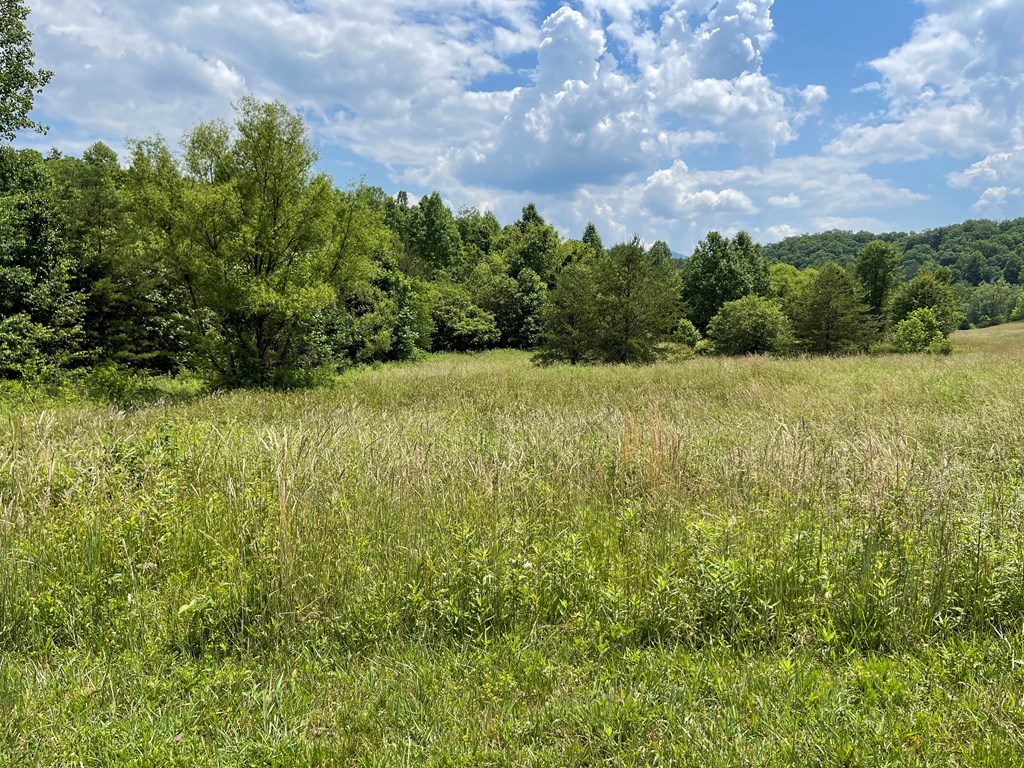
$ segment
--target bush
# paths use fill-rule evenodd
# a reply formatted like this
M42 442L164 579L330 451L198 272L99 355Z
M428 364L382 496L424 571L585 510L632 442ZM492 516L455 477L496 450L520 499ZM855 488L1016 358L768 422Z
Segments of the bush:
M786 352L792 344L792 335L789 320L776 303L758 296L750 295L737 300L725 303L719 312L709 323L708 334L719 354L729 355L762 354L780 354Z
M1011 321L1019 321L1024 320L1024 295L1021 295L1020 299L1019 299L1013 312L1010 317Z
M673 337L676 342L692 350L696 348L697 344L701 341L702 337L699 331L690 320L684 318L680 320Z
M934 311L930 308L921 308L912 311L908 317L897 324L893 334L893 339L897 351L907 354L920 353L943 354L949 355L952 350L952 343L943 333Z
M914 310L928 307L932 310L942 332L946 337L958 328L963 318L961 303L952 287L941 273L929 272L922 272L896 289L893 294L888 307L890 325L895 326L909 317Z

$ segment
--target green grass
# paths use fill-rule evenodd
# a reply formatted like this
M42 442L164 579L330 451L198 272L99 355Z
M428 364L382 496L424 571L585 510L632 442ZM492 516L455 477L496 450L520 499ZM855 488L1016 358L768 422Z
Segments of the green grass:
M952 358L887 356L840 359L696 359L644 368L536 368L520 353L433 357L416 365L359 370L328 389L280 393L203 394L190 384L135 385L116 407L82 396L7 387L0 399L0 765L69 765L1008 765L1024 762L1024 324L960 333Z

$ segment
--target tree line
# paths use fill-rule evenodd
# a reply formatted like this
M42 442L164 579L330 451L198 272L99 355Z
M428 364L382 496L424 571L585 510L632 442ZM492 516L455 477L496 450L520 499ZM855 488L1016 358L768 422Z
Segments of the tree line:
M408 196L357 183L340 190L321 172L304 121L280 103L243 98L234 123L214 121L197 125L175 150L159 137L130 141L126 166L112 149L98 142L78 157L0 147L0 376L14 378L103 363L162 373L191 368L221 386L290 385L352 364L411 359L430 351L471 351L499 347L533 350L540 362L648 363L671 348L728 354L843 354L879 348L903 351L948 351L948 337L964 317L948 270L938 267L902 280L902 254L891 242L869 241L846 268L834 262L803 269L771 261L745 232L730 239L712 231L682 263L663 241L646 246L639 237L606 248L593 223L576 239L563 239L530 203L514 223L503 226L492 213L469 208L453 213L436 191L411 204Z
M1014 317L1024 289L1024 218L1004 221L974 220L917 233L894 232L877 235L867 232L832 231L789 238L765 248L766 255L770 260L788 263L801 268L819 266L827 261L834 261L844 266L854 263L859 252L869 241L880 240L890 243L900 251L900 271L903 279L908 280L923 272L934 272L944 275L952 284L962 306L962 327L983 327L1006 322Z

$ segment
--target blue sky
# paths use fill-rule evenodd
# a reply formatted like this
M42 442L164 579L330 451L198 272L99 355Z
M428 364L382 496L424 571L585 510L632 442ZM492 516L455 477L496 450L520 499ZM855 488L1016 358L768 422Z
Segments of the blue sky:
M125 140L160 133L174 141L198 121L231 116L231 105L244 93L283 100L306 116L326 170L342 185L360 177L391 192L406 188L414 197L438 188L452 206L490 207L507 223L530 201L566 235L577 236L592 219L608 243L639 233L647 240L662 239L684 254L709 230L749 231L762 242L830 228L885 230L921 229L977 217L1005 218L1024 214L1024 0L573 0L563 3L527 0L177 0L28 0L38 58L57 74L37 103L36 117L53 126L49 135L20 137L19 145L77 153L97 139L122 148Z

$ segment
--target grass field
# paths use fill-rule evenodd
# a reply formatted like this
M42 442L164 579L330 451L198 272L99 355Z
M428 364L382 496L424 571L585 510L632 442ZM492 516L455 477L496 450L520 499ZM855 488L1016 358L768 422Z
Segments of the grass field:
M887 356L840 359L697 359L645 368L537 368L520 352L434 357L419 364L356 371L330 388L299 392L213 394L124 409L82 398L11 387L0 391L0 766L581 765L1022 766L1024 751L1024 324L960 333L952 358Z

